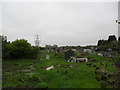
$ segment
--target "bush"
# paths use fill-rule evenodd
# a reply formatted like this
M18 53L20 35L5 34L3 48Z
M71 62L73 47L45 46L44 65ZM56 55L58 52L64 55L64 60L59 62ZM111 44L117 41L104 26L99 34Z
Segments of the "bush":
M18 39L12 42L13 43L7 42L8 41L3 39L2 44L2 54L3 52L2 58L5 59L16 59L25 58L29 58L36 59L38 57L39 49L38 47L31 46L31 44L26 41L28 40L22 39L18 40Z
M10 54L11 58L28 58L31 53L31 45L26 41L28 40L21 39L20 40L16 40L11 43L10 48L10 52L11 50Z
M34 46L32 46L31 49L31 53L29 57L33 59L37 59L38 58L39 48Z

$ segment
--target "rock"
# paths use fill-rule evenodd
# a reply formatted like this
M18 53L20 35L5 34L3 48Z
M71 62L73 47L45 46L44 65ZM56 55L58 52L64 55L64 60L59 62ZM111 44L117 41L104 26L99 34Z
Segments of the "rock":
M58 64L57 67L58 65L58 67L62 65Z
M47 67L46 70L49 70L54 69L54 66L49 66L51 67Z
M47 60L51 58L50 57L49 55L46 55L46 58Z

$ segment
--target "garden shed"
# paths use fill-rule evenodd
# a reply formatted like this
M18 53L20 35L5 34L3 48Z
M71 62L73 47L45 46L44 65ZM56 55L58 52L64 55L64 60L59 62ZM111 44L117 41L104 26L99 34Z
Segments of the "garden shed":
M69 49L64 52L64 56L65 60L68 60L75 55L74 51L70 49Z

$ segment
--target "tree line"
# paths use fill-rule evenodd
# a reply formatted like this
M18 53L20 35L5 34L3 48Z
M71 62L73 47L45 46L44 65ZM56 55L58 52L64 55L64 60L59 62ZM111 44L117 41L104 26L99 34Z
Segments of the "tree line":
M18 39L12 42L8 41L7 42L7 37L5 36L0 36L0 39L2 43L2 59L16 59L25 58L36 59L39 52L39 48L34 46L30 46L32 45L30 43L29 44L27 40L23 39L18 40Z
M24 58L30 58L35 59L39 57L37 56L39 52L40 48L33 46L31 46L30 42L29 44L27 40L23 39L18 40L18 39L12 42L8 41L7 42L7 37L5 36L0 36L0 40L2 43L2 58L5 59L9 59ZM107 51L109 49L113 50L111 51L116 51L120 53L120 38L119 36L118 41L115 35L110 35L108 38L108 40L103 40L105 39L99 40L98 39L98 43L97 46L100 51Z
M111 51L116 51L120 53L120 38L119 36L118 41L115 35L110 35L108 38L108 40L103 40L105 39L99 40L98 39L98 44L97 45L99 50L102 51L107 51L109 49L113 50Z

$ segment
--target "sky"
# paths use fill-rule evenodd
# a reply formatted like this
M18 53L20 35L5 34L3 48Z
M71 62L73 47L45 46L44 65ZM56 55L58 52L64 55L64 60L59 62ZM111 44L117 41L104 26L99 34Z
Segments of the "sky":
M96 45L98 40L101 39L108 39L109 34L110 35L114 35L118 36L118 24L116 24L115 20L118 19L118 2L3 2L1 7L0 8L0 12L2 9L2 27L0 26L2 30L2 34L7 36L8 37L8 41L13 41L17 39L21 39L23 38L33 45L34 45L35 35L39 35L41 39L40 45L43 46L48 45L52 45L57 44L58 46L69 45L74 45L74 46L78 45L82 46L89 45Z
M120 22L120 2L119 0L118 7L118 19ZM120 38L120 23L118 26L118 35Z

